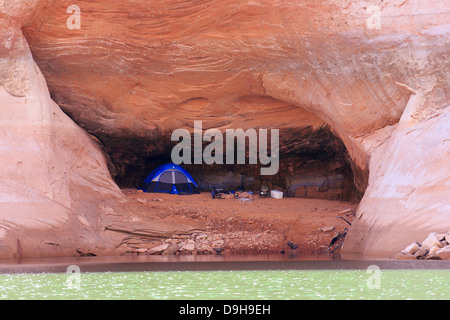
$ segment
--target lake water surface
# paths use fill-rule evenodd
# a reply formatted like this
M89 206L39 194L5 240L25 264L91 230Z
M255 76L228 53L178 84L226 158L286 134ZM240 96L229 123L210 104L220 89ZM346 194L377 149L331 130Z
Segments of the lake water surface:
M310 299L450 299L450 261L349 260L335 260L324 257L281 257L277 256L235 257L218 257L214 256L202 257L160 257L144 256L142 257L77 258L61 259L40 259L0 262L0 299L182 299L211 300L245 299L249 300ZM66 273L68 266L77 267L79 272Z

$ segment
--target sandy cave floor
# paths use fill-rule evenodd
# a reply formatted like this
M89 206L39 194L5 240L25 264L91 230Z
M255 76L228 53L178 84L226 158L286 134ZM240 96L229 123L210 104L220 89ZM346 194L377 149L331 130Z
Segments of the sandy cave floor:
M203 230L207 234L224 239L224 249L223 254L259 254L278 253L284 250L288 253L291 249L287 244L288 240L298 245L297 253L323 253L328 252L330 242L337 232L341 232L350 225L336 216L341 216L352 222L358 203L343 202L318 199L286 198L280 199L255 197L252 201L245 202L233 199L213 199L209 193L182 196L166 194L145 193L132 189L122 189L132 207L134 219L151 219L160 224L175 225L184 225ZM322 228L328 231L320 230Z

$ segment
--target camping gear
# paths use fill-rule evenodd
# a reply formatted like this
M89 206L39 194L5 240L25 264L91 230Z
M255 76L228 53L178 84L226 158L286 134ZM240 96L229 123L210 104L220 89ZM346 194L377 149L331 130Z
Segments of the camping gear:
M267 186L261 186L260 196L264 197L268 197L269 195L269 187Z
M236 195L237 198L253 198L253 193L251 192L237 192Z
M218 192L220 193L216 193L213 195L213 199L234 199L235 197L235 195L231 193L227 194L226 193L222 193Z
M271 192L270 193L272 198L281 199L283 198L283 192L276 190L271 190Z
M144 181L141 189L145 192L167 193L183 195L190 194L199 194L198 186L190 174L185 169L178 165L171 163L161 166L153 171Z

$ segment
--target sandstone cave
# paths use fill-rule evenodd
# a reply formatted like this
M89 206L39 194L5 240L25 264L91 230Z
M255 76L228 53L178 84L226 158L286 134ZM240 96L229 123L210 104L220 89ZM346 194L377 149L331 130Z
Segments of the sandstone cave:
M216 182L233 187L243 183L247 189L258 189L264 184L284 190L287 196L360 201L343 248L344 253L392 257L413 241L424 238L431 232L447 232L450 228L449 192L450 120L448 72L450 68L448 15L445 11L447 1L382 1L376 4L381 15L380 25L369 24L366 1L335 0L277 1L132 1L79 0L81 20L80 27L68 27L68 4L63 1L24 0L4 2L0 9L1 42L0 77L1 146L0 151L0 251L2 257L44 257L73 255L75 251L114 254L125 234L136 236L136 230L158 231L167 237L180 231L183 226L167 223L178 213L168 214L162 202L158 208L146 207L132 196L123 194L124 187L134 189L158 165L169 161L172 148L171 133L178 128L190 130L197 119L203 121L204 129L279 128L280 146L280 166L277 174L269 179L261 179L258 165L192 165L186 166L206 192ZM206 222L191 220L193 229ZM318 225L310 230L316 236Z

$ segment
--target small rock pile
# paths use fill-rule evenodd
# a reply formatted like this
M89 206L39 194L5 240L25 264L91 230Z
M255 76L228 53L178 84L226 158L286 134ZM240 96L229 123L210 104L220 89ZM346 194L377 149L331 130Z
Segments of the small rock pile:
M446 260L450 260L450 230L446 233L438 233L434 232L430 233L426 239L421 243L415 242L406 247L396 258L401 259L429 259Z
M144 245L141 243L135 244L135 247L128 252L146 255L185 255L208 254L220 254L225 251L228 254L247 252L250 253L265 253L280 245L282 240L281 236L265 231L261 232L239 231L234 232L220 233L196 232L186 237L176 237L170 238L148 245Z
M189 239L181 239L173 238L164 240L164 243L152 248L148 249L143 253L150 255L181 255L204 254L213 254L219 253L224 250L224 239L221 235L205 233L193 233Z

